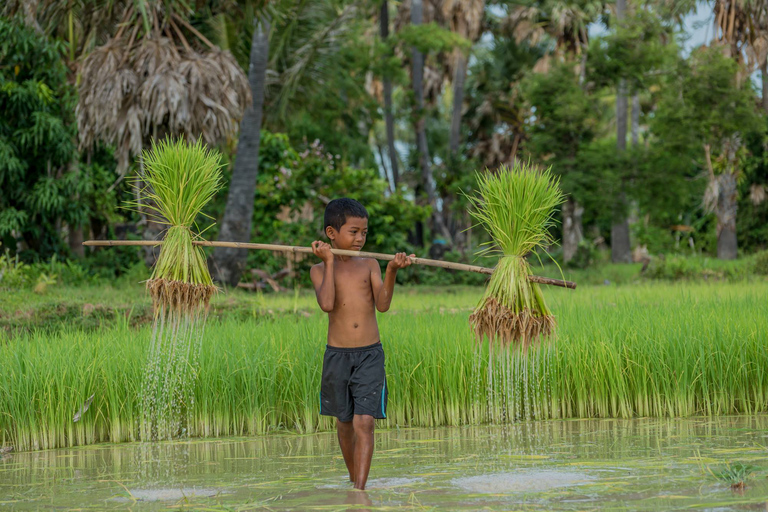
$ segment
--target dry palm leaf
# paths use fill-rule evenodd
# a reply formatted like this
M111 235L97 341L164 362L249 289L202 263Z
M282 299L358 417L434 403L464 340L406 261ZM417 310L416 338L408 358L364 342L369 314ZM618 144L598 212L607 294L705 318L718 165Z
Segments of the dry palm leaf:
M81 147L90 147L98 140L115 146L119 172L125 173L132 156L140 155L151 138L168 134L181 135L193 141L199 138L210 145L224 142L234 135L244 111L251 102L250 87L246 76L231 54L214 46L176 13L166 11L160 3L151 3L149 30L145 29L131 7L127 7L121 29L105 44L92 51L81 65L77 119ZM180 27L185 27L194 37L186 37Z

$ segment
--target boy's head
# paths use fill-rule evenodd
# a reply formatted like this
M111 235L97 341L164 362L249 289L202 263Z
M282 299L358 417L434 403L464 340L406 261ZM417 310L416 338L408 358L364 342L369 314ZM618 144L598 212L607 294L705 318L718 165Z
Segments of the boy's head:
M339 249L354 250L361 250L365 243L368 229L368 213L362 204L355 200L347 198L340 198L330 201L326 207L324 218L325 233L331 241L333 246Z

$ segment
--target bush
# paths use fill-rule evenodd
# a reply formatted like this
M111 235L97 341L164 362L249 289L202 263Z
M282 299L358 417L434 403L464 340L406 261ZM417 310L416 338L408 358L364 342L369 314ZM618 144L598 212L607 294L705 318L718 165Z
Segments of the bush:
M732 261L725 261L704 257L687 257L679 255L665 256L661 255L652 260L643 276L653 279L680 280L694 280L698 279L709 280L726 280L743 279L749 276L751 270L749 261L744 259Z
M64 47L62 43L49 39L26 26L20 18L10 19L0 17L0 92L0 213L0 243L14 251L21 240L38 257L46 258L63 249L57 223L63 221L69 224L82 215L83 206L75 199L80 191L78 175L70 169L76 154L73 113L75 94L74 88L67 82L67 69L61 58Z
M598 251L594 244L587 240L582 240L578 245L575 253L573 257L565 266L571 269L585 269L593 265L598 258Z
M768 276L768 250L757 253L755 256L753 264L753 272L758 275Z
M21 261L18 256L12 257L7 249L5 254L0 255L0 289L12 289L25 287L30 281L30 273L27 265Z

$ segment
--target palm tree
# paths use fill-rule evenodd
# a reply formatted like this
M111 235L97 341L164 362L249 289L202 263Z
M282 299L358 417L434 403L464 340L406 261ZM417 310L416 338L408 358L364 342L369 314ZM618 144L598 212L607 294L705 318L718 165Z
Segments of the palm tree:
M252 38L248 78L253 102L246 111L241 122L237 151L224 214L221 224L219 238L224 240L246 242L250 240L252 224L256 181L258 173L260 137L263 115L264 93L269 52L269 41L270 23L268 17L260 23L255 19L256 25ZM239 281L246 262L247 250L218 247L213 254L214 279L235 287Z
M589 24L595 21L603 12L606 4L601 0L544 0L536 2L521 4L512 9L503 23L513 32L518 43L526 41L536 44L546 36L555 41L554 56L561 58L574 55L581 58L585 58L589 41L588 30ZM543 59L550 58L548 53Z
M124 177L133 158L139 156L150 140L170 136L182 136L191 140L201 139L208 144L219 144L232 138L245 109L251 102L251 95L245 75L229 51L223 51L211 42L187 20L189 13L186 3L155 0L115 0L108 11L117 15L114 31L106 42L92 50L83 61L80 70L79 100L76 113L81 148L92 147L98 140L114 146L118 172ZM150 240L159 234L161 226L148 219L139 192L142 187L142 163L134 190L144 226L143 237ZM144 255L149 265L155 260L151 248Z
M739 160L745 150L739 135L735 134L723 142L723 151L718 162L721 172L715 174L709 145L704 145L709 180L704 197L705 210L716 214L718 220L717 225L717 254L719 259L729 260L736 259L738 246L736 232L736 222L738 199L737 177L740 172Z
M414 121L416 132L416 145L419 151L419 162L421 169L421 179L427 194L427 200L432 208L432 227L433 231L441 234L445 237L447 245L451 245L452 241L451 234L445 222L442 209L438 206L437 197L437 190L427 143L427 131L424 116L424 91L422 81L424 74L424 54L414 47L411 59L413 66L413 91L416 101L417 110ZM422 7L421 0L411 0L411 23L417 26L421 24Z
M629 223L627 213L627 201L625 192L622 186L617 199L617 204L611 229L611 255L613 263L631 263L632 259L629 231ZM622 78L619 82L616 99L617 144L617 148L620 153L626 151L627 123L628 104L627 85L626 80ZM626 0L616 0L616 22L621 23L625 16L626 6Z
M266 121L272 129L289 130L292 115L310 107L315 101L322 102L324 94L337 102L340 92L331 85L340 73L339 64L340 53L353 38L358 9L355 3L340 5L336 0L294 0L284 2L265 10L262 2L256 10L265 13L262 22L254 28L249 51L240 51L249 62L249 78L254 103L243 119L233 175L219 237L226 240L249 241L252 230L253 206L258 167L259 134L262 124ZM246 260L246 250L222 248L215 251L213 257L214 275L218 281L234 286L239 282ZM233 26L227 29L221 44L236 46L241 33L247 32L238 27L238 20L224 20ZM248 19L248 12L241 16Z
M388 76L383 76L383 94L387 144L393 183L396 191L399 178L399 171L395 146L394 123L394 116L392 108L392 79ZM388 0L383 0L381 5L379 18L380 30L380 36L382 41L386 42L389 35L389 23Z
M753 71L760 68L762 77L762 105L764 110L768 111L768 67L766 63L768 56L768 3L764 0L716 0L713 9L715 21L715 33L713 43L722 46L739 65L741 71L738 81L748 80ZM720 172L716 174L713 168L709 145L705 146L706 159L708 171L708 183L704 199L704 203L707 210L715 213L718 219L718 259L735 259L737 255L736 220L738 201L737 177L740 173L739 156L746 150L741 139L737 134L722 141L721 155L718 159ZM758 184L752 187L751 197L754 204L759 204L761 197L760 192L765 186Z
M762 84L762 101L763 107L768 113L768 3L764 0L716 0L713 7L713 11L715 22L715 33L713 41L725 47L732 57L743 66L746 74L750 74L757 69L761 70Z
M546 52L533 71L547 72L552 58L563 60L572 59L580 59L579 74L580 81L583 85L585 79L587 50L589 42L588 26L602 14L605 8L603 0L546 0L520 6L511 10L504 23L514 34L518 43L525 41L535 45L547 36L556 42L552 53ZM569 195L562 208L563 220L563 237L562 241L564 262L570 261L576 253L576 249L583 238L582 215L584 209L573 196Z
M485 0L443 0L441 4L442 15L451 30L472 42L476 41L481 35L485 4ZM455 49L453 57L454 62L452 119L450 131L449 143L450 153L456 155L459 147L461 122L463 106L464 87L467 71L467 64L468 58L467 54L459 49Z

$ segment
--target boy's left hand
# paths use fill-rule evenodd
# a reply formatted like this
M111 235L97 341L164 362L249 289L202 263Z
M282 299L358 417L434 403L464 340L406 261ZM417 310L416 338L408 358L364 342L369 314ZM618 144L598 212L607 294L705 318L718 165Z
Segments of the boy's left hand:
M388 268L395 270L401 269L410 266L413 262L412 258L415 258L415 254L407 255L404 252L396 254L394 260L391 260L388 264Z

